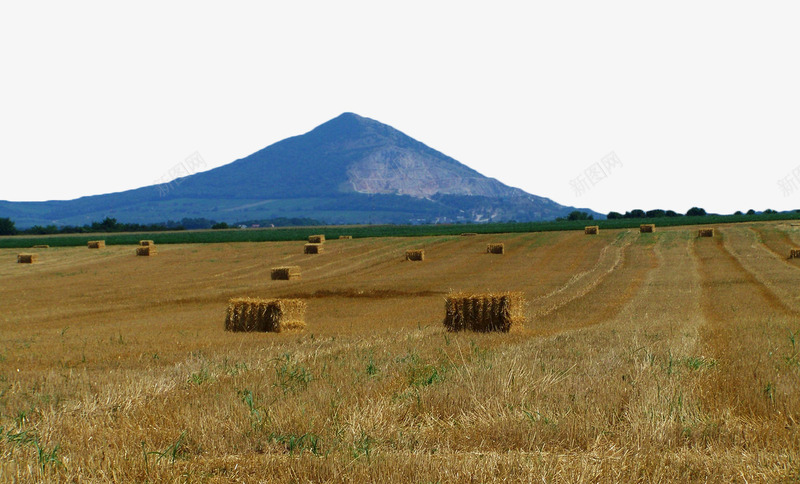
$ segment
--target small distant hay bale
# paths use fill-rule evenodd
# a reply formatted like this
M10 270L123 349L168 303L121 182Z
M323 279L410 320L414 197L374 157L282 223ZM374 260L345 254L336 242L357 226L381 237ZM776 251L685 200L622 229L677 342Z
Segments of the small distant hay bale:
M157 251L155 245L150 245L148 246L141 246L136 248L136 255L139 256L152 256L157 254Z
M471 232L465 232L467 233L462 233L459 235L464 236L477 236L477 233Z
M788 258L800 258L800 248L794 248L790 249L790 257Z
M425 255L425 251L422 249L415 249L411 250L405 250L405 261L424 261Z
M37 262L38 258L38 254L18 254L17 259L17 263L25 263L29 264Z
M155 245L153 240L140 240L139 243L140 246L151 246Z
M247 298L234 298L229 300L225 323L225 330L236 332L276 332L303 331L306 326L304 319L306 307L305 301L298 299L269 299Z
M94 241L88 241L87 245L89 249L97 249L104 248L106 245L104 240L98 240Z
M35 245L31 247L34 248L39 249L43 249L50 248L50 246L48 245Z
M702 228L704 229L699 229L698 233L698 237L714 237L714 229L712 228Z
M506 332L520 330L525 323L524 310L525 302L524 297L521 293L513 292L505 292L501 293L486 293L480 294L458 293L450 293L445 300L445 313L444 326L449 331L459 331L466 330L480 332Z
M287 280L298 279L301 277L300 266L288 266L286 267L279 267L271 269L271 280Z
M321 244L317 243L309 243L304 245L304 254L320 254L324 251L324 247Z
M487 246L487 253L492 254L504 254L504 243L489 243Z
M339 238L341 240L351 240L353 237L350 235L340 235Z
M599 226L586 226L584 231L586 235L595 235L599 234Z
M651 233L655 232L655 224L641 224L640 227L640 233Z
M317 244L321 244L325 242L325 235L312 235L308 237L308 242L310 243Z

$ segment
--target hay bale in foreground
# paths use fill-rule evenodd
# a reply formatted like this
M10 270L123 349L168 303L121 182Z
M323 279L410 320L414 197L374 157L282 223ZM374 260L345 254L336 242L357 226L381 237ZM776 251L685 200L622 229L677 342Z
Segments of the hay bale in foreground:
M324 247L320 244L316 243L309 243L304 245L304 254L320 254L324 251Z
M87 246L90 249L95 249L104 248L105 246L105 241L103 240L97 240L95 241L88 241Z
M36 254L18 254L17 259L17 263L35 263L38 259L38 255Z
M445 298L445 313L444 326L449 331L458 331L465 330L481 332L508 332L522 329L524 322L524 311L525 301L522 293L510 292L485 294L451 293Z
M351 240L353 237L350 235L342 235L338 237L340 238L338 239L343 240Z
M150 246L141 246L136 248L136 255L139 256L152 256L157 254L156 246L152 245L148 245Z
M487 253L492 254L504 254L504 244L502 243L489 243L487 246Z
M140 246L151 246L155 245L153 240L140 240L139 243Z
M477 236L477 233L467 232L469 233L462 233L459 235L464 236Z
M595 235L599 234L599 226L586 226L584 231L586 235Z
M705 228L703 229L699 229L698 233L698 237L714 237L714 229L712 228Z
M321 244L325 242L325 235L312 235L308 237L308 242L310 243Z
M655 232L655 224L641 224L640 227L640 233L651 233Z
M405 250L405 261L424 261L425 253L424 249L415 249L411 250Z
M50 248L50 246L48 245L35 245L31 247L33 248L42 249L46 248Z
M800 258L800 248L792 248L790 251L790 257L788 258Z
M229 300L226 316L225 331L244 332L277 332L302 331L306 325L304 318L306 307L306 302L298 299L268 299L246 298L235 298Z
M286 267L279 267L271 269L271 280L287 280L298 279L301 277L300 266L288 266Z

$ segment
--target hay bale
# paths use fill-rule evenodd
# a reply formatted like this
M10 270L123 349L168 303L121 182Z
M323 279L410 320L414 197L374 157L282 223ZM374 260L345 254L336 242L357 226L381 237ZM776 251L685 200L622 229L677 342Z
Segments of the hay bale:
M300 331L304 329L306 325L304 318L306 307L306 302L298 299L268 299L246 298L235 298L229 300L225 323L225 330L237 332L275 332Z
M481 332L506 332L520 330L525 322L524 313L525 300L521 293L510 292L485 294L451 293L445 298L445 313L444 326L449 331L458 331L465 330Z
M139 256L152 256L157 254L156 246L152 245L148 245L150 246L141 246L136 248L136 255Z
M304 254L320 254L324 251L324 247L321 244L317 243L309 243L304 245Z
M325 242L325 235L312 235L308 237L308 242L310 243L317 244L321 244Z
M800 248L794 248L790 249L790 257L788 258L800 258Z
M698 233L698 237L714 237L714 229L712 228L702 228L704 229L699 229Z
M655 224L641 224L640 227L640 233L651 233L655 232Z
M35 263L38 259L38 254L18 254L17 259L17 263L29 263L27 264Z
M87 245L89 249L95 249L104 248L105 246L105 241L103 240L97 240L95 241L88 241Z
M504 254L504 244L502 243L489 243L487 246L487 253L492 254Z
M343 240L351 240L353 237L350 235L342 235L338 237L340 238L338 239Z
M300 266L288 266L286 267L279 267L271 269L271 280L287 280L298 279L301 277Z
M425 251L421 249L415 249L411 250L405 250L405 261L424 261Z
M462 233L459 235L464 236L477 236L477 233L474 233L470 232L468 233Z
M595 235L599 234L599 226L586 226L584 231L586 235Z
M31 247L34 248L41 249L50 248L50 246L48 245L35 245Z
M155 245L153 240L140 240L139 243L140 246L151 246Z

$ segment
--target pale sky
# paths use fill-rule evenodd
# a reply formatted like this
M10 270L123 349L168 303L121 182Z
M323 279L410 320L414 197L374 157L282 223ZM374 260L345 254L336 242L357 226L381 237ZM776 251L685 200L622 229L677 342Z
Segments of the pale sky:
M800 2L678 1L656 3L637 1L491 2L198 2L3 2L0 9L0 200L68 199L153 185L192 153L199 153L209 169L232 162L284 138L304 133L343 112L353 112L386 123L490 177L563 204L592 208L600 212L663 208L684 212L695 204L711 212L800 209ZM618 161L606 176L577 194L573 182L612 151Z

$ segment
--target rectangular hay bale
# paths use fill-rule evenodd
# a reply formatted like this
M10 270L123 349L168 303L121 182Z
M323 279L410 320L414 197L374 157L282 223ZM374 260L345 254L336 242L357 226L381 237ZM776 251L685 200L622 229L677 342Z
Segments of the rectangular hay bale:
M140 246L151 246L155 245L153 240L140 240L139 243Z
M50 248L50 246L48 245L35 245L31 247L34 248L41 249L46 248Z
M800 258L800 248L793 248L791 249L790 250L790 258Z
M157 254L156 246L152 245L148 245L150 246L141 246L136 248L136 255L139 256L152 256Z
M285 267L279 267L271 269L271 280L287 280L298 279L301 277L300 266L287 266Z
M599 234L599 226L586 226L584 231L586 235L595 235Z
M95 241L88 241L87 246L90 249L95 249L104 248L105 246L105 241L103 240L97 240Z
M477 233L468 232L466 233L462 233L459 235L464 236L477 236Z
M37 262L38 258L38 254L18 254L17 259L17 263L28 263L28 264Z
M655 224L641 224L640 227L640 233L651 233L655 232Z
M424 261L425 253L424 249L415 249L411 250L405 250L405 261Z
M317 243L309 243L304 245L304 254L320 254L324 251L324 247L321 244Z
M487 253L492 254L504 254L504 244L502 243L489 243L487 246Z
M524 311L525 301L522 293L512 292L473 294L465 293L451 293L445 299L445 313L444 326L449 331L459 331L466 330L480 332L505 332L521 330L525 321Z
M340 238L338 239L343 240L351 240L353 237L350 235L342 235L338 237Z
M312 235L308 237L308 242L310 243L321 244L325 242L325 235Z
M226 314L225 331L242 332L278 332L301 331L305 329L306 324L304 320L306 305L305 301L298 299L270 299L248 298L234 298L229 300Z
M699 237L714 237L714 229L712 228L702 228L704 229L699 229L698 234Z

